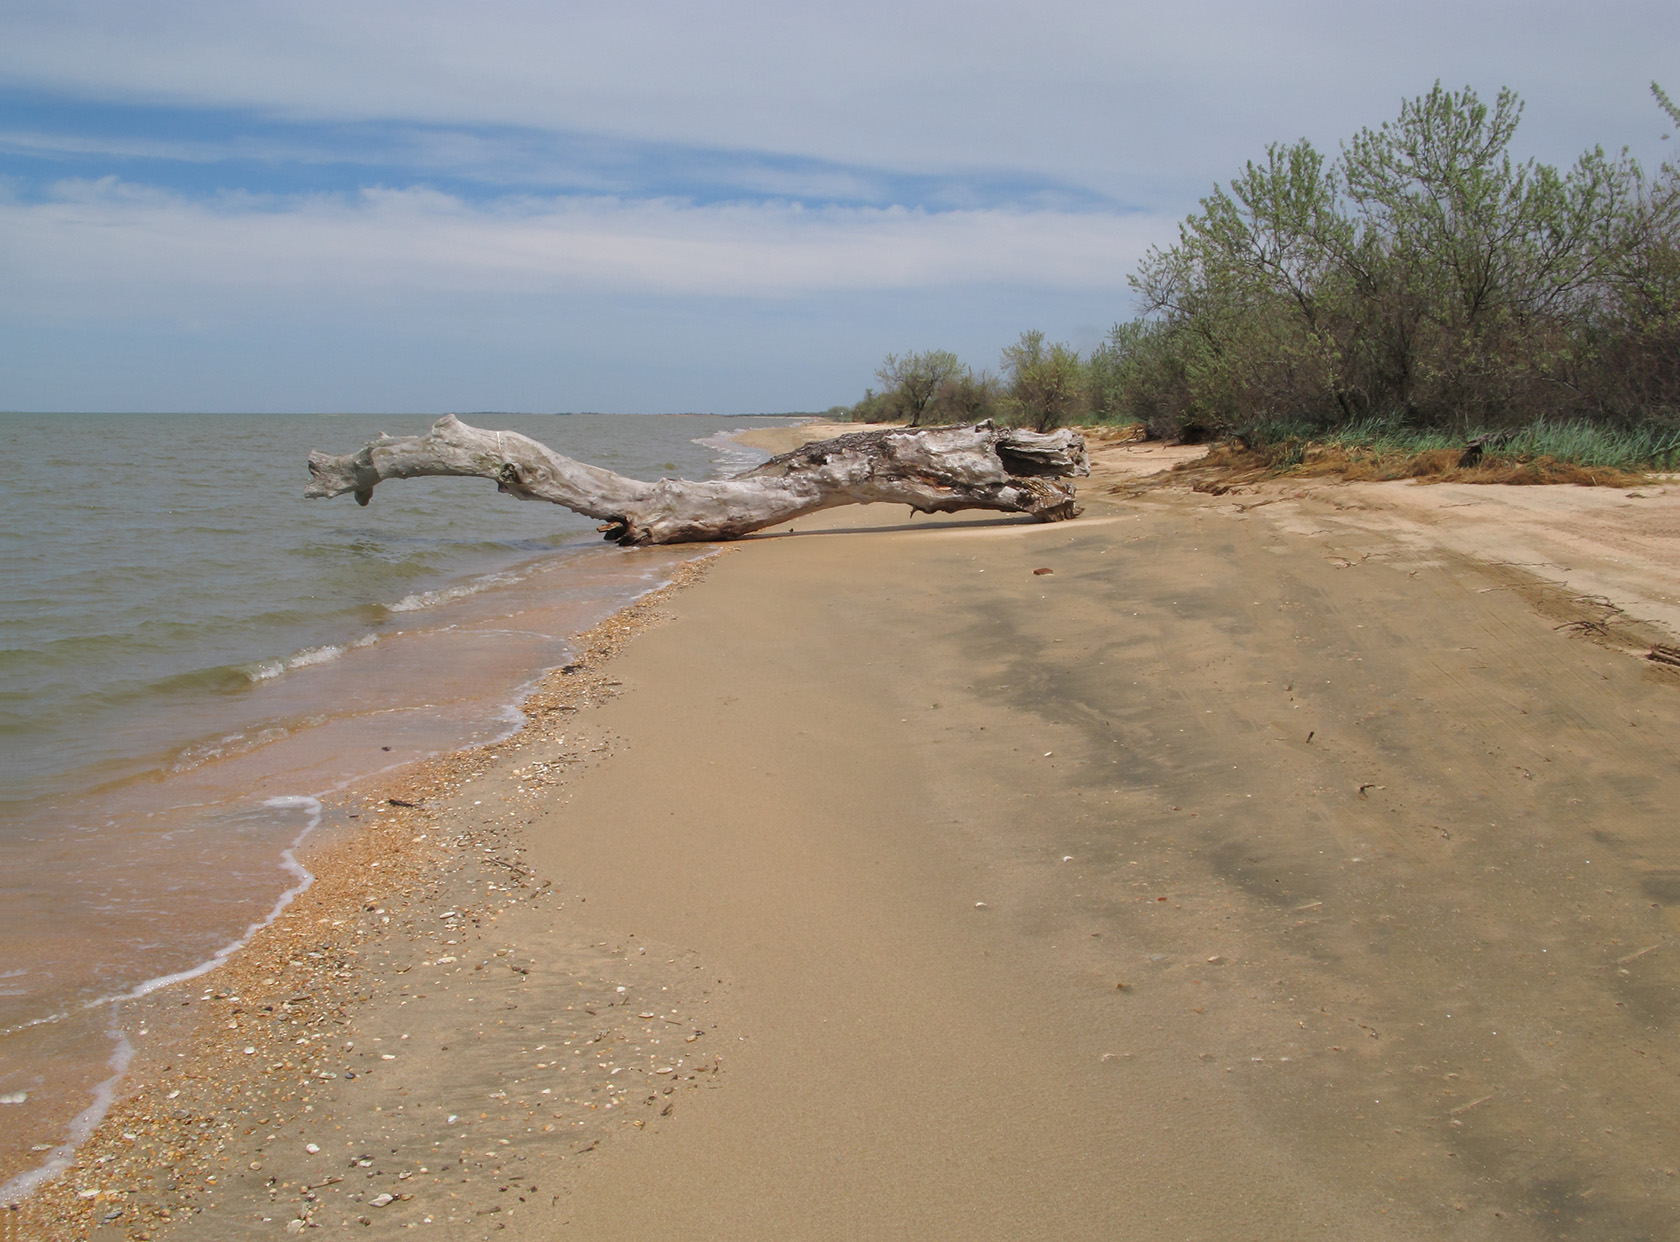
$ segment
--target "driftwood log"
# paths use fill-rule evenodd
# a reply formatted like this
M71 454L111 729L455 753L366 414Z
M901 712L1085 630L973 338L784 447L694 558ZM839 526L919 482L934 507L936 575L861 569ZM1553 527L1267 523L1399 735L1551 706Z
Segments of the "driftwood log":
M548 501L599 520L605 537L627 546L732 539L824 509L856 503L903 503L924 514L976 509L1031 515L1044 522L1077 516L1072 478L1089 474L1083 438L1068 429L1046 434L980 423L974 426L868 430L810 443L733 478L700 482L664 479L645 483L566 457L517 432L480 430L446 415L425 436L381 437L354 453L336 456L311 451L306 497L323 498L351 493L365 506L381 480L427 476L484 477L519 499Z

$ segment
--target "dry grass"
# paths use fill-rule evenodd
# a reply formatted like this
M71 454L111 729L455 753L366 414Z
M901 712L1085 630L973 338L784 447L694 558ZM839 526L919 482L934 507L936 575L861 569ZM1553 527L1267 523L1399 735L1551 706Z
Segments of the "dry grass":
M1177 469L1198 474L1197 489L1221 493L1233 487L1267 478L1296 477L1334 477L1349 481L1389 481L1409 479L1424 483L1450 482L1517 485L1636 486L1649 480L1646 474L1609 466L1585 466L1548 456L1512 457L1490 454L1472 466L1461 466L1462 448L1435 449L1412 453L1337 445L1287 442L1255 448L1229 444L1215 445L1204 458Z

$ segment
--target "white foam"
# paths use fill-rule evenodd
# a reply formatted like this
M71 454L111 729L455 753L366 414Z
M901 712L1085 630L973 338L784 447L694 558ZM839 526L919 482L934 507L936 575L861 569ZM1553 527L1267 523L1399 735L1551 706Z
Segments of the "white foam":
M435 590L413 593L388 606L389 611L396 613L412 612L434 607L474 595L498 586L512 585L524 580L522 575L510 572L501 572L488 575L463 583Z
M377 633L369 633L346 645L328 644L301 649L285 659L264 659L244 667L245 676L254 683L275 679L292 670L328 663L340 658L350 650L362 649L373 645L380 639Z
M492 739L492 744L498 744L509 739L521 731L526 725L529 719L520 706L513 704L504 704L497 713L497 719L507 726L506 730Z
M46 1182L58 1176L73 1165L76 1148L86 1140L104 1118L115 1099L116 1090L134 1055L134 1049L122 1031L115 1025L117 1016L113 1005L111 1036L114 1041L113 1052L107 1064L112 1073L95 1087L92 1101L68 1124L66 1142L51 1149L38 1167L15 1176L0 1186L0 1204L16 1203Z
M691 441L712 451L714 460L714 474L720 478L733 478L771 459L771 455L743 444L736 439L737 432L724 431Z
M121 1003L136 1000L163 988L205 975L225 964L233 954L244 948L259 931L273 923L283 911L314 883L315 877L297 860L296 851L320 823L324 809L318 798L305 795L267 798L262 805L274 809L301 809L307 813L305 825L281 855L281 865L296 881L279 896L265 917L251 923L243 934L191 968L145 980L124 992L91 1000L77 1007L78 1013L106 1005L111 1006L111 1036L115 1044L108 1066L113 1072L94 1089L92 1102L69 1123L65 1142L53 1148L38 1167L13 1177L0 1188L0 1203L16 1202L73 1165L75 1152L104 1118L115 1098L116 1090L135 1052L119 1024ZM70 1015L66 1012L34 1020L23 1027L61 1020Z
M252 734L236 733L225 736L217 740L188 748L176 757L170 768L171 772L177 774L189 772L215 760L246 753L289 736L291 730L281 726L271 726Z
M306 809L309 819L291 845L281 852L281 867L297 881L279 896L266 916L250 924L243 934L200 963L185 970L147 980L127 991L109 999L116 1002L135 1000L165 987L199 977L222 966L235 953L244 948L257 933L274 922L287 907L313 884L315 877L297 861L295 851L319 824L323 813L320 801L312 796L284 796L265 800L263 806L276 809ZM90 1002L85 1009L102 1002Z

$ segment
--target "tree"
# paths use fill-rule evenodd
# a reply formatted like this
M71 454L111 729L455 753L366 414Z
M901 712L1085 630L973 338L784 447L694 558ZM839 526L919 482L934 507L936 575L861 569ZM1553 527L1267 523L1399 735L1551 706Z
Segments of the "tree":
M1626 407L1625 362L1611 362L1604 332L1635 290L1648 306L1660 303L1670 238L1664 185L1648 185L1634 160L1594 148L1564 171L1509 154L1523 105L1508 89L1486 104L1471 90L1447 91L1438 82L1429 93L1403 102L1398 119L1359 133L1330 161L1305 142L1271 147L1225 187L1217 186L1181 227L1177 245L1149 251L1132 281L1150 329L1112 337L1093 373L1100 405L1123 401L1154 428L1231 430L1275 423L1307 432L1362 419L1394 419L1413 425L1491 425L1541 417L1595 416ZM1147 399L1137 382L1147 371L1164 387Z
M1366 291L1365 305L1387 319L1368 318L1365 326L1384 352L1389 370L1383 378L1407 407L1431 423L1457 418L1502 422L1524 407L1542 414L1559 364L1568 362L1569 321L1591 301L1615 231L1614 220L1640 173L1627 155L1612 161L1600 148L1585 153L1567 173L1531 160L1516 162L1508 151L1523 108L1515 93L1501 89L1491 108L1468 89L1450 93L1437 83L1429 94L1403 104L1399 120L1359 134L1344 151L1344 178L1362 241L1353 266Z
M944 423L975 423L994 415L999 401L1000 389L997 379L988 372L975 373L965 366L960 372L945 379L941 384L928 408L928 417L933 421Z
M1107 340L1093 353L1087 367L1093 415L1101 422L1143 422L1149 436L1159 439L1202 439L1208 429L1193 416L1186 355L1191 338L1160 318L1140 319L1114 325Z
M889 354L876 373L884 387L883 396L911 427L918 427L926 411L943 384L955 378L967 370L954 353L942 350L931 350L923 353Z
M1337 311L1338 255L1350 249L1353 227L1341 213L1337 174L1305 139L1291 146L1269 146L1264 163L1249 162L1227 191L1218 185L1181 227L1179 244L1164 251L1153 247L1132 280L1146 314L1164 317L1171 334L1138 332L1123 343L1133 358L1145 347L1179 380L1179 392L1142 417L1156 434L1196 438L1245 416L1280 417L1308 408L1354 412L1343 373ZM1112 334L1110 349L1122 346L1121 335Z
M1017 343L1003 349L1002 364L1007 380L1007 398L1019 421L1041 432L1046 432L1071 420L1084 410L1085 402L1084 370L1078 353L1060 342L1046 346L1042 330L1024 331Z
M850 421L879 423L893 421L894 412L888 399L871 388L866 388L863 398L845 411L845 418Z

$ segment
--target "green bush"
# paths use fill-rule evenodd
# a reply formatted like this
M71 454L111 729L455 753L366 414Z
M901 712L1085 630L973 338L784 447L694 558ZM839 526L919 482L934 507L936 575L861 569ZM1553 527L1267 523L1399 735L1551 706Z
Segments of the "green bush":
M950 351L934 350L923 353L889 354L876 372L884 390L867 389L864 398L846 412L851 421L903 422L911 426L975 422L998 415L1001 395L998 380L985 371L976 374Z
M1046 345L1042 331L1031 330L1022 333L1017 343L1004 349L1002 361L1006 376L1005 407L1013 421L1041 432L1047 432L1066 423L1075 421L1087 410L1087 374L1078 353L1060 342Z
M1603 464L1673 462L1680 417L1680 169L1668 163L1651 177L1626 153L1586 152L1565 171L1509 154L1523 104L1505 89L1489 105L1469 89L1448 92L1438 84L1427 94L1403 103L1397 120L1358 133L1331 159L1306 142L1272 146L1182 223L1177 244L1149 251L1132 280L1143 315L1115 327L1088 359L1032 330L1002 352L1002 380L972 372L947 350L888 356L852 418L923 423L1002 417L1043 430L1084 418L1107 423L1142 423L1153 437L1189 441L1237 437L1252 444L1315 440L1420 451L1463 443L1466 436L1515 432ZM1657 104L1680 126L1680 111L1653 82Z
M1192 438L1275 424L1322 432L1375 419L1417 429L1500 428L1537 421L1631 423L1680 411L1680 178L1671 164L1650 180L1632 158L1589 151L1565 172L1508 153L1523 105L1507 90L1488 106L1471 91L1449 92L1437 85L1429 94L1404 103L1398 120L1358 134L1332 162L1305 141L1272 147L1183 223L1177 245L1151 250L1133 279L1145 318L1117 326L1093 362L1095 405L1105 418L1143 420L1155 435Z

